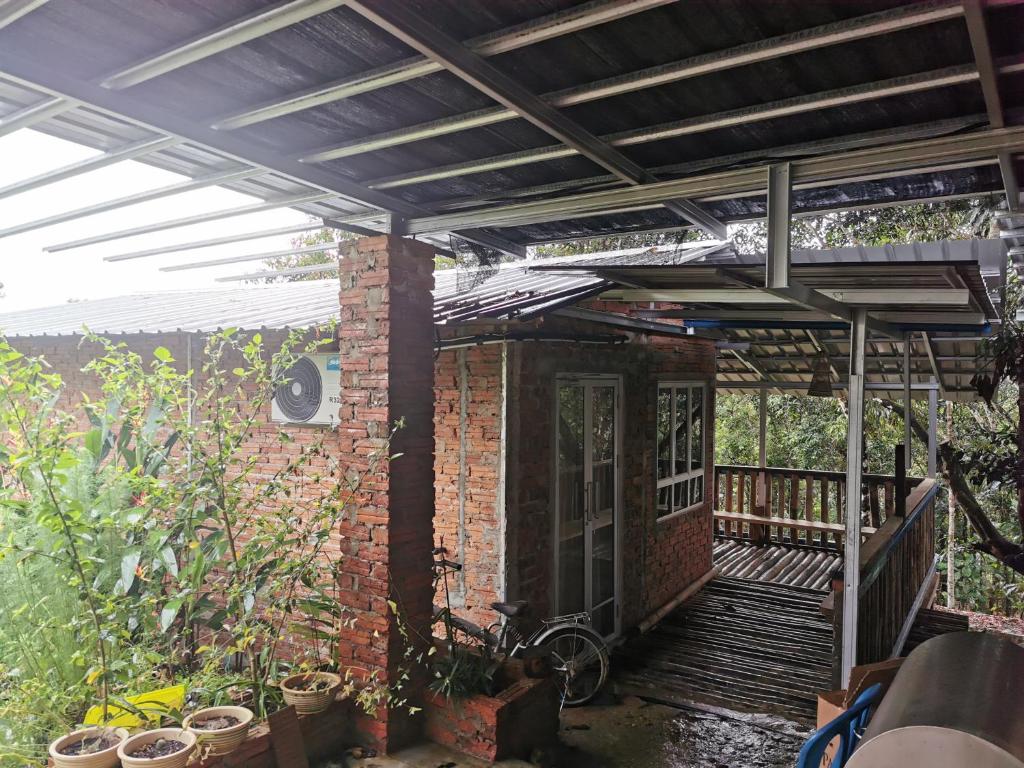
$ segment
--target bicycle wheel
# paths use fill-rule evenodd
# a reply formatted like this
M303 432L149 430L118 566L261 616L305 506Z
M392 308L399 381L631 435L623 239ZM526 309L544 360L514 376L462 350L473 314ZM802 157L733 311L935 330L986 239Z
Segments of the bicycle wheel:
M590 629L577 625L569 625L557 629L543 638L539 645L551 653L554 671L559 678L562 706L579 706L589 703L599 694L607 679L609 668L608 652L603 640Z

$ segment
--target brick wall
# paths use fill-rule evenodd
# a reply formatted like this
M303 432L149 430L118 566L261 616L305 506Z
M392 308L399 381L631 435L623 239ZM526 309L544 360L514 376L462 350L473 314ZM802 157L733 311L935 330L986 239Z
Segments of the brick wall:
M702 380L708 383L707 414L714 414L714 346L710 340L688 339L672 344L627 344L615 347L532 343L513 347L510 397L508 515L510 596L529 600L542 612L553 612L553 524L551 486L556 374L614 374L622 377L623 480L622 581L622 628L629 628L660 607L711 567L711 498L698 509L658 521L656 516L655 441L657 381ZM705 486L710 487L713 470L713 428L706 426Z
M442 543L449 551L448 557L464 564L463 572L449 579L449 593L453 609L484 627L495 619L488 604L501 598L498 567L501 551L498 493L501 416L501 345L491 345L441 352L436 359L434 382L435 410L435 542ZM434 601L443 606L442 584Z
M341 662L385 667L389 682L397 684L408 670L401 695L415 705L425 682L423 669L410 667L405 651L422 644L429 635L432 596L431 551L433 510L433 327L432 314L433 250L427 245L398 237L384 236L357 240L341 255L340 272L339 358L342 382L338 454L350 477L363 476L351 517L342 524L342 601L355 609L356 624L342 638ZM415 738L420 721L400 713L380 711L374 720L363 718L359 724L366 737L390 750ZM370 458L384 447L394 423L403 420L388 449L395 459L374 465ZM388 600L398 604L399 617L389 611Z
M551 490L555 383L556 373L616 374L623 376L623 456L624 500L622 541L623 629L637 623L672 598L711 567L711 500L695 511L656 521L654 453L657 381L700 380L708 382L707 414L714 414L714 342L698 339L671 339L648 343L591 346L560 343L508 344L508 459L505 486L507 597L529 599L540 614L553 611L553 542ZM435 368L436 491L435 539L442 536L451 556L466 563L465 591L458 579L451 580L454 607L477 623L488 624L495 619L487 604L502 597L499 480L497 461L500 451L501 411L501 345L440 353ZM713 430L708 416L705 486L709 488L713 471Z

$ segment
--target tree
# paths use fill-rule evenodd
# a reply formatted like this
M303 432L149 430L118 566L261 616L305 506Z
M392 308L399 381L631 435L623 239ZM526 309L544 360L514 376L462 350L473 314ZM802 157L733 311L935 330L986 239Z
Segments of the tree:
M265 282L274 282L279 279L287 281L303 281L324 279L335 276L338 257L338 243L356 238L352 233L326 228L302 234L292 239L291 246L296 249L323 244L324 249L268 259L264 262L270 269L278 271L321 264L325 265L325 270L289 275L279 275L267 277Z

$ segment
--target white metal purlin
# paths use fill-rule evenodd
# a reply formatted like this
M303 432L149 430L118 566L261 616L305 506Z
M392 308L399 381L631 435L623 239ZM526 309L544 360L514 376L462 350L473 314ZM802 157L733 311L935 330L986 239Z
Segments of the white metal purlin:
M219 130L233 130L391 86L441 71L441 65L418 54L389 66L359 73L266 103L223 118L212 125ZM481 56L492 56L599 25L664 4L672 0L594 0L578 7L537 18L518 25L463 42L464 46Z
M826 47L890 33L900 30L941 21L961 15L962 9L957 3L941 6L898 8L721 50L546 94L542 97L556 107L562 108L607 98ZM305 159L311 163L351 156L514 119L518 115L512 110L499 107L478 110L381 133L327 147ZM222 121L214 126L220 128L239 127L325 102L303 105L298 97L284 102L275 110L273 105ZM334 94L335 100L348 95L341 89ZM331 94L329 89L321 89L325 97Z
M170 49L133 65L105 79L101 84L106 89L119 90L136 85L301 21L344 5L344 0L291 0L226 25L211 33Z

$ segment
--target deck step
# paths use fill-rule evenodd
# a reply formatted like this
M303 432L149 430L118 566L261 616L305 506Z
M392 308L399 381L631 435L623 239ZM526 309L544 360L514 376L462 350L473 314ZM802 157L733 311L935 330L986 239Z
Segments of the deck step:
M832 625L820 614L820 603L827 593L823 590L721 576L709 582L699 594L667 616L647 634L630 641L617 651L613 665L616 690L668 703L693 700L738 710L779 714L805 724L814 722L817 693L831 688Z

